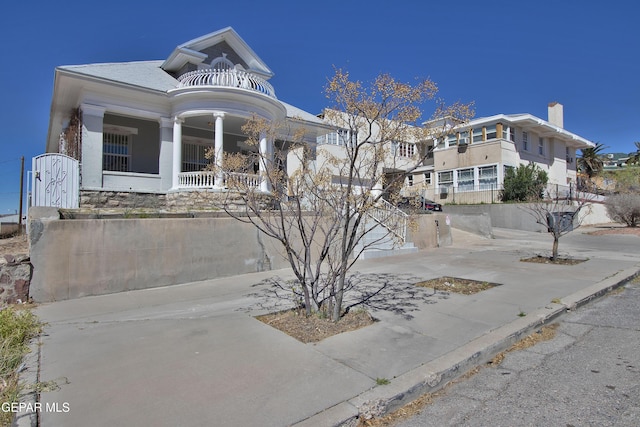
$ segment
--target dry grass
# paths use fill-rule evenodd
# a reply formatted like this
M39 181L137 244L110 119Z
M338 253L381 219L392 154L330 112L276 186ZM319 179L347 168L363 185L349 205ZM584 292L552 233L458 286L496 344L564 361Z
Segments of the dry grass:
M416 286L432 288L436 291L443 291L456 293L466 295L470 295L498 286L497 284L486 282L467 279L444 276L442 277L416 283Z
M37 318L29 309L19 306L4 307L0 312L0 401L9 403L16 402L19 396L18 374L25 355L30 351L28 345L29 341L41 333L42 325ZM5 426L11 425L13 413L1 411L0 416L0 425Z

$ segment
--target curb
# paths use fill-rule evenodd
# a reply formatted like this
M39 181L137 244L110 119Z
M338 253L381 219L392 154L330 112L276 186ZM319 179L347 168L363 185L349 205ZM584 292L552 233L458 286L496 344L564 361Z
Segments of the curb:
M30 352L25 357L24 361L26 369L19 374L19 381L20 386L30 386L34 387L31 391L21 392L18 400L20 404L26 405L26 409L16 413L12 426L17 427L37 427L39 418L36 404L39 400L39 396L36 387L39 381L40 360L40 337L32 339L29 345Z
M497 354L505 350L535 330L561 316L601 297L613 290L624 285L640 275L640 264L631 268L620 271L607 279L561 299L559 303L552 303L521 318L500 327L438 358L393 379L388 385L375 387L364 392L349 400L329 408L294 425L298 427L325 426L329 427L350 426L355 425L357 418L361 415L377 418L394 411L424 394L438 391L454 380L472 369L488 362Z

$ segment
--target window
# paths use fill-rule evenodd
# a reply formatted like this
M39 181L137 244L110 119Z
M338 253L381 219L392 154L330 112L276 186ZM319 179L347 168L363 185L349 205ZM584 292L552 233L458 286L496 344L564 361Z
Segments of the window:
M458 139L457 134L451 134L446 136L446 141L449 147L457 145L458 141Z
M515 129L512 127L510 127L509 130L509 140L513 142L515 142Z
M473 129L472 138L472 142L474 143L483 141L482 140L482 128L478 129Z
M459 191L473 191L474 187L474 168L469 168L467 169L461 169L457 171L457 182Z
M204 170L206 166L210 163L210 159L206 159L205 154L208 148L211 148L211 145L198 140L190 140L187 138L183 138L182 147L182 172L191 172Z
M522 135L523 149L525 151L529 151L528 138L528 133L524 131L523 131Z
M427 150L426 159L432 159L434 156L433 152L434 150L434 146L429 146Z
M324 135L318 136L316 139L317 144L320 145L326 144L331 145L337 145L346 146L350 140L351 145L349 146L354 146L357 142L357 135L354 133L353 135L349 130L343 129L339 129L335 132L332 132Z
M510 127L503 125L502 128L502 136L501 134L502 139L507 139L508 141L509 137Z
M414 179L413 175L409 175L407 176L408 186L412 187L414 184Z
M411 143L399 142L398 145L397 152L400 157L413 157L415 154L415 145Z
M439 187L449 187L453 186L453 171L446 171L444 172L438 172L438 183Z
M128 172L131 170L131 135L105 132L103 135L103 170L111 171Z
M356 145L357 143L357 138L356 134L351 134L350 130L342 129L337 130L339 145L352 147Z
M491 166L478 167L478 173L479 189L482 190L497 188L498 181L497 172L497 165Z
M432 181L432 176L431 172L426 172L428 173L424 173L424 181L425 185L431 185Z
M538 154L543 156L544 154L544 139L541 137L540 136L538 143Z
M464 131L459 133L459 140L461 145L464 145L469 143L469 131Z
M497 138L497 134L496 125L492 125L485 128L486 138L486 140L496 139Z
M103 170L111 171L128 172L132 171L131 157L133 140L134 136L138 134L138 129L128 127L105 124L103 128Z

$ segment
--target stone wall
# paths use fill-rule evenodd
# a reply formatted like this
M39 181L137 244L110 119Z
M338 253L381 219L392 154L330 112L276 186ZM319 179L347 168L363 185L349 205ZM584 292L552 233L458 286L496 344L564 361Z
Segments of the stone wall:
M133 209L138 208L166 210L166 198L165 194L147 193L123 192L111 191L92 191L82 190L80 193L80 209Z
M22 254L20 255L8 255L0 256L0 305L11 304L28 301L30 284L33 269L31 264L30 259L27 255Z

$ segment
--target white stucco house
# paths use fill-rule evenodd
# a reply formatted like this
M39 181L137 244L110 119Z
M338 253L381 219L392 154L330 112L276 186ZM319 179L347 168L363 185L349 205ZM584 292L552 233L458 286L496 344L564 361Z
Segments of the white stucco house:
M204 157L207 147L215 148L215 162L221 164L224 152L239 152L252 149L243 144L242 125L253 116L276 122L289 123L288 127L305 126L310 143L315 143L317 134L328 132L328 128L318 117L279 100L269 80L274 74L232 28L228 27L177 46L165 60L64 66L56 67L46 152L66 154L68 143L63 136L74 110L81 110L81 150L77 156L80 163L80 206L102 207L116 192L121 199L127 195L145 195L147 204L156 195L163 203L194 191L222 189L226 177L202 170L209 161ZM277 149L286 149L287 142L285 134L261 140L259 149L267 153ZM265 191L269 190L257 171L241 178Z

